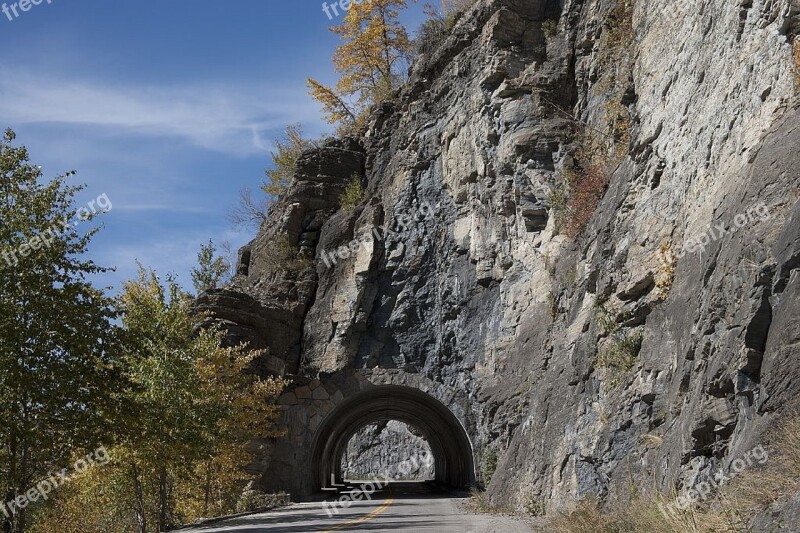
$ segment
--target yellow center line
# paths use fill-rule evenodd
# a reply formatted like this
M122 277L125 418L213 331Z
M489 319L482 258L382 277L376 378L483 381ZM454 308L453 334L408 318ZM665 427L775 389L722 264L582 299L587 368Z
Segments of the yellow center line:
M389 497L380 507L360 518L340 525L332 528L323 533L330 533L334 531L338 531L373 519L385 512L394 502L393 498Z

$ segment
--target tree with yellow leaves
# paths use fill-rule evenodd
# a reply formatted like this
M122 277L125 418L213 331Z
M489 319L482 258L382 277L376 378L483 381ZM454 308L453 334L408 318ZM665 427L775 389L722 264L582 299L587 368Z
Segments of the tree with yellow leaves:
M121 421L117 443L108 451L112 462L92 469L61 490L37 518L32 531L38 533L57 529L62 533L101 531L108 533L159 533L197 518L215 516L233 511L249 477L243 471L252 458L247 448L249 442L281 434L274 426L278 411L274 401L285 384L280 380L259 378L247 370L259 352L247 352L243 347L222 348L220 334L207 330L195 332L195 321L190 314L191 298L170 278L164 285L154 273L140 269L139 278L126 283L120 301L124 311L122 324L128 339L128 365L132 386L124 396L131 407L129 416Z
M363 0L359 3L352 3L342 25L333 27L332 31L341 37L344 43L337 48L333 58L334 66L341 76L335 88L330 88L309 77L308 84L311 96L322 104L329 122L340 124L340 133L352 132L363 125L364 115L370 105L390 97L392 93L404 80L401 67L406 63L412 48L412 44L405 29L399 21L399 13L407 7L407 0Z

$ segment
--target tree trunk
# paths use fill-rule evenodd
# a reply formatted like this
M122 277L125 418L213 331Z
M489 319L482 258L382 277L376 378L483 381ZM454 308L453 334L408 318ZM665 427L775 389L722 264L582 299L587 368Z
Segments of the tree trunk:
M169 493L167 483L167 470L165 465L159 466L159 478L158 482L159 488L159 496L158 529L158 533L165 532L169 526Z
M203 515L208 516L211 493L212 464L212 460L210 458L206 463L206 472L204 490L204 502Z
M131 476L134 488L135 501L134 505L139 533L147 533L147 519L145 511L143 488L139 472L136 466L132 464L131 471Z

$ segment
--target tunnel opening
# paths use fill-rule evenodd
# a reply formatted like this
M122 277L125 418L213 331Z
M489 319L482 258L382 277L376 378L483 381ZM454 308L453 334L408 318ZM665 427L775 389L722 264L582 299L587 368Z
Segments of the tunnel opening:
M342 469L342 478L349 483L370 480L382 480L412 482L427 482L435 479L435 465L432 450L419 429L397 420L386 420L370 424L358 430L350 439L344 449L341 461Z
M443 486L460 489L472 486L475 481L473 450L468 435L459 421L449 409L435 398L417 389L393 385L384 385L359 392L342 401L321 423L314 437L312 447L312 462L315 490L320 491L345 482L347 478L353 479L371 468L364 467L364 459L370 459L369 452L352 444L367 432L391 425L398 430L404 424L412 435L425 442L427 449L419 446L419 454L415 458L413 450L405 449L406 456L389 456L378 462L389 464L389 474L394 469L398 475L416 470L416 463L422 463L426 450L429 455L430 471L434 482Z

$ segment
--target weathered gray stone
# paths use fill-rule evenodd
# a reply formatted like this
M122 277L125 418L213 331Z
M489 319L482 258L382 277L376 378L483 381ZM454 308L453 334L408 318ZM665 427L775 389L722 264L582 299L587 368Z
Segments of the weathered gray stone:
M217 310L236 339L247 339L285 361L287 372L323 381L332 400L313 400L309 386L297 386L298 409L338 415L331 407L381 384L394 383L425 391L457 418L471 442L479 482L485 450L499 453L498 468L488 488L494 502L522 506L532 493L553 511L585 496L627 501L632 479L640 484L685 488L760 441L772 421L790 412L800 392L800 281L800 212L797 170L800 166L800 123L788 33L800 28L798 9L787 0L700 1L675 12L673 0L635 1L630 28L614 27L616 0L574 1L480 0L438 47L429 50L413 64L408 85L391 101L375 107L363 139L337 141L303 156L296 180L245 253L234 290L203 304ZM609 185L587 225L573 240L557 230L557 193L567 191L565 173L583 158L581 137L597 131L607 145L595 155L605 162ZM269 258L277 235L286 234L296 245L303 234L314 264L299 271L271 272ZM306 452L275 442L273 472L265 468L264 483L298 483L285 468L301 468ZM365 198L355 209L337 211L338 196L354 173L364 177ZM628 343L633 362L623 369L600 365L597 357ZM331 253L352 241L363 242L352 254L327 265ZM361 241L385 224L398 231ZM543 20L559 21L557 33L545 35ZM423 205L435 206L429 216L414 218ZM749 216L763 205L770 217ZM314 435L309 432L302 446L311 447ZM381 465L390 454L377 450Z

